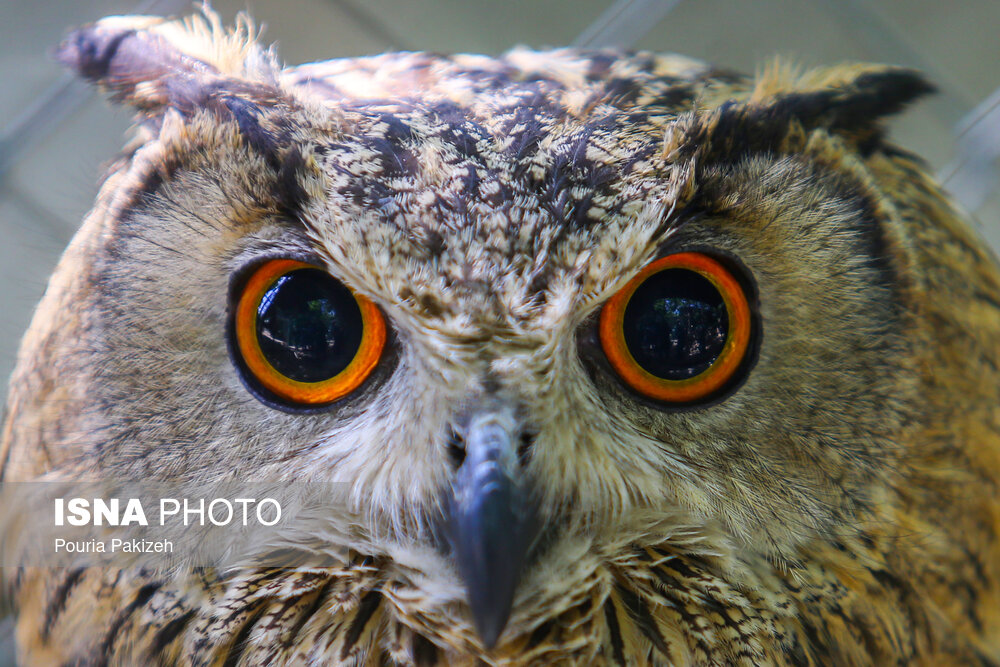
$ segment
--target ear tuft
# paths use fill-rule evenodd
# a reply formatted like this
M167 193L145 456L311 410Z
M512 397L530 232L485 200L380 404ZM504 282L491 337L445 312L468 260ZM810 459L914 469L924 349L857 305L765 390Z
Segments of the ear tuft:
M848 128L879 118L898 113L910 103L921 97L935 92L936 88L919 72L903 68L885 68L878 71L867 72L857 77L851 84L846 86L831 100L834 122L837 127Z
M770 107L772 116L796 119L806 128L825 127L834 131L850 134L865 135L876 129L882 118L899 112L909 103L936 90L921 73L907 68L881 65L849 65L813 70L802 73L780 62L775 62L759 75L750 99L750 104Z
M667 148L677 160L696 155L701 162L725 156L730 161L735 154L766 151L795 152L803 150L812 131L821 130L833 133L850 143L864 156L883 146L883 118L899 111L908 103L934 90L921 74L909 69L889 66L853 65L804 71L777 60L757 76L755 85L745 101L731 100L704 114L697 114L683 124L681 131L672 133Z
M280 69L272 52L261 48L256 41L252 22L244 15L239 15L235 29L226 30L217 15L206 7L200 15L181 20L168 20L157 17L137 16L110 17L72 32L56 50L57 59L80 75L111 91L116 99L147 111L156 111L168 106L184 108L195 103L223 81L254 85L275 86Z

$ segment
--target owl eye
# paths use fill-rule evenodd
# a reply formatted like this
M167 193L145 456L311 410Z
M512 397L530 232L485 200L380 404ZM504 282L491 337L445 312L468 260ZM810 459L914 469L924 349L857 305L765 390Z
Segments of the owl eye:
M747 357L751 339L752 319L747 296L741 284L722 263L704 254L684 251L653 261L606 303L600 315L599 337L606 356L616 373L634 390L652 399L673 403L691 403L712 397L732 383Z
M275 258L255 269L239 295L234 320L234 340L245 369L259 385L283 401L303 405L315 405L329 403L343 397L358 388L372 372L382 355L386 339L386 326L380 311L370 300L354 293L322 269L297 260Z

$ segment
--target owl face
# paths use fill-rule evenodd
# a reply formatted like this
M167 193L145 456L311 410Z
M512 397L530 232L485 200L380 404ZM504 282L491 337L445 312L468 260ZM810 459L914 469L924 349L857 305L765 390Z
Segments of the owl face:
M233 61L208 56L198 35L150 27L126 34L110 20L63 47L62 57L141 110L140 139L114 169L70 253L76 263L54 282L88 313L72 342L49 330L49 354L80 359L68 390L73 413L54 463L148 479L335 480L350 489L353 532L337 545L392 559L399 579L435 592L444 603L471 604L479 633L493 643L510 614L530 614L529 600L563 594L544 588L553 571L568 591L625 544L662 544L715 555L729 571L763 560L795 561L802 543L855 530L849 518L885 493L915 390L908 248L897 214L858 157L879 138L875 119L925 90L915 75L894 69L836 70L799 78L777 71L756 83L677 58L518 52L499 58L391 55L282 70L252 48Z

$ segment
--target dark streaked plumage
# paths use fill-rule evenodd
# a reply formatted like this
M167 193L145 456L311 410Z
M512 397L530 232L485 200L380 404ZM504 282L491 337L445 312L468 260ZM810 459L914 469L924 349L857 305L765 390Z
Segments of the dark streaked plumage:
M884 142L881 120L930 89L917 73L889 66L845 66L802 73L776 64L754 78L721 72L683 57L609 52L515 51L502 57L390 54L283 69L241 29L227 34L212 17L182 23L137 17L114 17L74 33L59 51L62 61L139 111L137 138L112 169L93 210L59 266L24 342L12 383L2 447L3 480L99 473L204 483L221 478L337 481L349 484L357 507L302 546L337 560L337 569L150 572L24 570L12 578L21 659L28 664L654 664L659 665L1000 664L1000 402L1000 274L995 261L915 159ZM669 251L708 247L732 257L753 277L761 331L754 368L737 390L709 405L674 411L639 398L611 374L594 338L594 320L603 303L650 261ZM277 410L245 390L224 339L231 276L260 257L306 256L380 307L391 327L391 353L357 392L324 410L301 414ZM448 445L469 434L468 414L491 415L522 448L523 460L505 462L523 516L516 529L539 537L525 559L508 618L473 613L463 542L441 540L442 493L458 483Z

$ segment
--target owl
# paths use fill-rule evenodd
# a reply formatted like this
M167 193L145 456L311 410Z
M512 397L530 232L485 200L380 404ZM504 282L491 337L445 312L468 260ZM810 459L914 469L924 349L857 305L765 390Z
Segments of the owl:
M918 73L894 66L847 65L804 71L779 62L747 77L679 56L599 50L512 51L500 57L395 53L282 68L243 18L230 30L208 13L184 21L115 16L74 32L58 49L59 60L138 113L133 140L110 167L94 206L55 271L18 355L0 448L3 481L110 477L211 485L221 480L334 483L347 490L343 512L293 546L329 559L324 567L25 568L7 571L7 593L16 610L19 660L30 665L1000 665L1000 270L993 256L916 157L886 142L883 120L932 88Z

